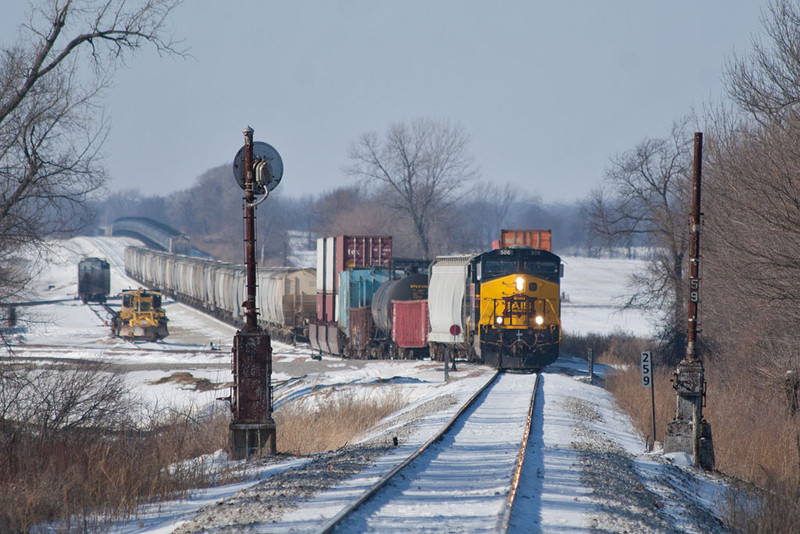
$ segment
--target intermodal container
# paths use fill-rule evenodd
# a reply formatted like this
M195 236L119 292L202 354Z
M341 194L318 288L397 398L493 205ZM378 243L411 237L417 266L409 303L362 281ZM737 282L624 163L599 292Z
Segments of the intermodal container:
M325 305L325 294L321 292L316 292L316 318L318 322L323 322L326 320Z
M325 287L325 238L317 238L316 257L316 288L318 292L324 293L326 288Z
M324 246L325 251L324 264L324 279L325 286L324 291L327 293L337 293L337 287L336 274L334 269L335 263L335 238L330 237L325 239Z
M334 322L337 320L335 302L336 304L336 295L331 293L325 293L325 318L326 322Z
M518 245L530 246L536 249L551 251L551 230L540 230L536 229L516 230L502 229L499 244L499 248L505 248Z
M392 259L392 236L350 236L344 235L335 238L336 248L334 256L336 274L348 269L375 267L390 267Z
M391 279L391 270L383 268L360 269L346 270L339 274L339 285L337 319L340 327L346 334L349 330L349 315L348 311L352 308L370 307L377 290Z
M406 348L419 348L427 346L428 324L428 300L404 300L404 301L392 301L392 313L393 319L392 338L399 347Z

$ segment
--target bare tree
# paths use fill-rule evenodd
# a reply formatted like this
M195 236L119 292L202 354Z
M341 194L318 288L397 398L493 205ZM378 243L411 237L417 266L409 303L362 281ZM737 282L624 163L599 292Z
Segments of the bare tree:
M99 99L112 80L114 70L132 53L146 45L152 45L159 53L180 54L171 38L165 37L167 18L181 0L42 0L32 5L27 22L20 26L19 35L14 44L0 50L0 236L0 257L6 258L22 245L41 246L46 236L69 233L79 228L87 221L85 201L102 187L106 179L99 152L108 130Z
M751 52L730 61L726 73L727 90L741 115L726 109L716 110L713 117L716 132L706 152L710 164L705 174L709 201L706 205L706 274L707 328L725 360L731 382L739 380L741 375L751 375L773 395L781 395L787 371L796 375L800 370L800 360L796 348L800 340L796 326L800 316L800 207L800 149L800 8L796 1L773 0L762 18L765 40L753 40Z
M673 124L669 137L644 140L632 150L614 158L604 178L608 188L595 191L588 205L589 231L591 236L608 244L629 246L637 242L651 249L652 256L646 273L633 277L635 292L627 305L656 305L668 311L663 333L664 351L679 360L682 355L685 317L684 259L688 249L688 221L691 175L691 155L692 137L687 129L688 119L683 119Z
M709 169L709 200L706 211L707 243L706 254L707 289L704 293L709 315L708 330L717 338L728 363L738 356L742 363L736 369L747 369L759 377L766 378L775 392L789 369L800 373L800 360L796 348L800 340L796 326L800 318L800 186L797 178L800 171L800 121L786 118L780 125L741 124L724 139L708 147L715 163Z
M431 258L432 229L444 214L446 209L469 193L471 183L479 174L469 150L469 138L461 126L442 120L421 118L415 120L409 125L401 121L389 126L383 139L373 132L362 135L349 149L349 156L354 162L346 171L352 176L363 179L365 183L382 186L389 192L384 197L388 206L407 217L413 225L421 255L426 258Z
M744 56L733 56L726 69L726 78L728 93L737 105L762 124L770 122L781 123L789 118L800 119L800 35L800 8L791 0L773 0L769 5L768 12L762 15L762 24L768 38L766 44L754 36L750 53Z

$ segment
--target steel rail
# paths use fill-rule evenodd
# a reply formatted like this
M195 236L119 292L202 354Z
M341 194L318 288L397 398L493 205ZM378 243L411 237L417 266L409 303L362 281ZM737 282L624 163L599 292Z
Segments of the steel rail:
M407 458L374 484L371 488L367 490L355 501L342 510L325 524L317 533L322 534L329 534L348 516L378 493L394 477L428 449L434 443L441 440L442 436L449 431L468 409L473 406L482 393L495 383L502 373L497 369L494 374L479 390L475 392L442 429L438 432Z
M512 478L510 491L504 507L503 513L498 523L497 531L501 533L508 532L512 510L514 505L525 460L525 455L530 434L537 393L541 376L542 375L537 373L535 380L525 429L517 459L517 465Z
M143 347L139 343L154 343L149 341L135 342L126 340L129 345L115 347L87 345L66 345L44 344L13 344L7 345L16 351L40 352L44 351L57 352L73 352L77 350L101 350L108 353L134 353L142 351L156 351L160 353L173 354L196 354L200 353L224 355L228 356L230 352L228 348L216 349L200 348L194 349L189 348L181 349L163 348L169 345L164 342L157 342L158 348L152 347ZM224 365L230 366L229 362ZM125 338L116 338L123 340Z

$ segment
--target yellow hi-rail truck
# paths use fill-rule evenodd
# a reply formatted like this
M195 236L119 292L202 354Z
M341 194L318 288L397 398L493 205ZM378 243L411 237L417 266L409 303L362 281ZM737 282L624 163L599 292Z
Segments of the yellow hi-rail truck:
M145 339L154 341L164 338L168 335L167 318L161 304L162 296L160 292L140 288L136 290L126 290L122 292L122 304L121 311L113 318L112 329L115 335L119 337L134 339Z

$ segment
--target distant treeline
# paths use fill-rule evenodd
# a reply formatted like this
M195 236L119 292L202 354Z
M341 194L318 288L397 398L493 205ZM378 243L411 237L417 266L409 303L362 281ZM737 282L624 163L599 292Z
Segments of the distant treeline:
M313 249L315 236L350 234L393 235L395 256L420 257L420 247L407 219L379 192L365 192L363 188L352 186L297 198L282 194L278 188L257 210L257 245L260 264L274 266L287 264L291 255L290 236L302 232L309 236L308 247ZM569 203L548 203L535 196L518 194L508 186L487 191L476 191L460 202L437 214L431 239L432 255L488 250L503 228L536 228L552 230L555 251L582 250L593 255L604 251L587 241L587 225L585 201ZM121 216L144 216L169 225L189 235L193 245L223 260L241 262L243 257L242 194L233 181L228 164L207 170L192 187L165 196L147 195L135 190L112 193L94 207L97 227L105 227Z

